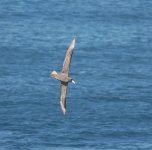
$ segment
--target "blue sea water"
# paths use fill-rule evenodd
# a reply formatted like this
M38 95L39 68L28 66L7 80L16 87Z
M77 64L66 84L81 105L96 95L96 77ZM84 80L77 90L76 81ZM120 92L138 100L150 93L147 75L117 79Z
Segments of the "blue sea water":
M83 1L79 0L20 0L2 0L0 3L0 150L63 150L97 150L101 149L112 150L151 150L152 148L152 1L144 0L87 0ZM50 79L50 72L53 70L60 71L68 45L75 36L77 37L73 56L71 64L71 76L76 80L76 85L69 84L67 96L67 114L64 116L61 112L59 104L60 82Z

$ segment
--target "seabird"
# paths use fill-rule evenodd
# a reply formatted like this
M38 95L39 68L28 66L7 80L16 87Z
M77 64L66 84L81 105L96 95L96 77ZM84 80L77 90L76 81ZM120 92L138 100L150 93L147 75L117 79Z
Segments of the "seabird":
M64 115L66 111L66 96L68 83L71 82L74 84L75 84L75 81L70 77L69 72L70 68L70 64L74 48L75 44L75 37L70 44L68 49L66 53L63 65L62 71L58 73L56 71L52 71L51 73L51 77L56 79L60 81L61 82L60 89L60 103L61 109Z

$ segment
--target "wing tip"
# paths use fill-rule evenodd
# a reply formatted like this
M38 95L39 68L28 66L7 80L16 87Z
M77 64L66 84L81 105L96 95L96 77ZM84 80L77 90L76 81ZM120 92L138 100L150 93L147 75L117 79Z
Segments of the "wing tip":
M66 110L61 100L60 103L61 109L64 115L65 115L66 111Z
M72 41L70 45L70 48L73 49L74 49L75 46L76 36Z

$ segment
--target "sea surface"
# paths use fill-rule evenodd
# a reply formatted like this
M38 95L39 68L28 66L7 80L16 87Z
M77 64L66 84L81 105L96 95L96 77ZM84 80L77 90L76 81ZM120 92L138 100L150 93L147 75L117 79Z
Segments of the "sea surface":
M1 0L0 3L0 150L152 150L152 1L143 0L60 0ZM60 86L59 82L50 78L50 73L52 70L61 71L65 54L70 42L76 36L76 44L71 64L70 76L76 80L76 85L69 84L67 96L67 112L65 116L61 113L59 102Z

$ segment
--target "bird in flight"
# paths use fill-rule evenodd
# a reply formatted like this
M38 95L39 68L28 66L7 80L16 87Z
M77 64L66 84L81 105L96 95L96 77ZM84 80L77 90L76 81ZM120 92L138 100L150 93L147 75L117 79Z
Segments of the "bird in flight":
M75 37L70 44L66 53L63 65L62 71L58 73L56 71L52 71L51 73L51 77L60 81L61 82L60 89L60 103L61 109L63 113L64 115L66 111L66 96L68 83L71 82L74 84L75 84L75 81L70 77L69 72L70 68L70 64L74 48L75 44Z

